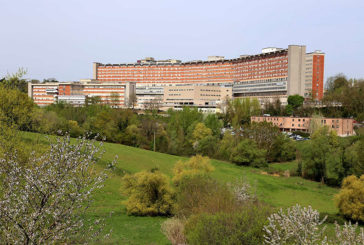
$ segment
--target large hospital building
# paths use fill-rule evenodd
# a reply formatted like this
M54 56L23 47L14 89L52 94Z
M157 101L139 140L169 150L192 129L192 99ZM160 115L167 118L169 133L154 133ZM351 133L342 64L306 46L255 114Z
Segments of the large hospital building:
M192 84L215 85L219 86L231 84L233 91L233 98L248 97L255 97L262 101L269 99L280 98L284 104L288 96L296 94L320 100L323 95L324 63L324 53L317 51L310 53L306 53L306 46L290 45L286 49L276 48L264 48L260 54L252 55L241 55L240 57L232 59L226 59L222 56L211 56L205 61L199 60L187 62L182 62L178 60L163 60L157 61L150 57L135 63L113 64L108 64L94 63L93 68L93 79L106 82L115 81L135 81L138 87L155 89L178 84Z
M264 48L261 53L252 55L241 55L237 58L227 59L222 56L209 56L206 61L198 60L183 62L175 59L157 60L151 57L133 63L111 64L103 64L95 62L93 66L93 77L87 82L80 82L79 86L68 84L73 90L63 90L66 84L62 86L54 84L39 84L31 85L30 96L34 97L35 102L41 105L49 104L56 100L72 101L73 98L77 101L78 96L101 96L106 103L111 100L111 92L117 92L121 97L120 107L125 106L124 90L128 87L135 88L137 100L137 107L141 108L150 101L158 99L164 108L178 108L185 105L194 106L207 109L216 107L225 97L238 98L258 98L261 104L279 98L283 104L287 104L287 96L297 94L320 101L323 96L324 64L325 55L320 51L306 53L306 46L296 45L289 45L288 48ZM62 91L68 91L67 95L73 97L62 97ZM81 87L83 92L79 93Z

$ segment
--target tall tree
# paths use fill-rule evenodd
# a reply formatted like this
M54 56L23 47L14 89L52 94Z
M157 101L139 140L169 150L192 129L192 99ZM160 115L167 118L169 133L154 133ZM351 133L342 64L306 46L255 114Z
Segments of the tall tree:
M93 223L82 218L90 204L91 196L96 189L100 188L105 176L95 172L94 167L98 158L99 149L94 143L84 139L79 141L75 144L71 144L69 137L64 137L51 144L50 150L41 157L31 157L25 166L20 164L16 155L13 155L11 159L0 159L0 175L2 176L0 202L0 240L5 244L20 244L79 243L71 239L77 237L92 241L97 232ZM11 166L10 169L4 166Z

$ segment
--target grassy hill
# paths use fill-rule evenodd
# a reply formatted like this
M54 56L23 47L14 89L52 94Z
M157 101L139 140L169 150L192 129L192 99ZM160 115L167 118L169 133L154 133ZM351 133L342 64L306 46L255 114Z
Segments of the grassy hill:
M173 165L179 160L186 158L144 150L119 144L104 143L104 147L105 153L99 167L101 169L105 167L107 163L112 161L117 154L118 157L117 162L114 170L110 173L103 189L96 194L94 204L88 214L91 217L103 217L107 218L107 229L112 229L111 244L168 244L168 242L160 230L160 224L166 218L156 217L137 217L127 216L125 208L121 202L126 199L121 195L121 178L125 172L132 173L157 167L161 171L171 177ZM297 203L304 205L310 205L321 212L332 213L338 212L333 201L333 196L338 190L334 188L323 186L316 182L305 180L299 177L277 177L264 174L258 169L247 167L240 167L227 162L212 160L215 170L212 174L214 178L224 182L233 181L238 178L243 178L251 184L255 189L259 198L277 208L291 206ZM44 135L32 133L24 133L23 137L24 141L46 145L47 143ZM277 164L274 167L278 169L288 169L292 167L290 163L285 163L281 165Z

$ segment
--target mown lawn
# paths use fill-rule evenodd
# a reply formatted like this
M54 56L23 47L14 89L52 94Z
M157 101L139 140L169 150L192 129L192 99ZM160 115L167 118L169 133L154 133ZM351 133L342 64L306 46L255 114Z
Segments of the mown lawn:
M99 164L100 171L102 169L118 155L114 171L110 172L105 185L95 196L95 201L88 214L91 217L102 217L106 218L107 226L107 230L112 229L111 241L108 244L169 244L167 240L160 230L160 224L166 219L162 217L137 217L127 216L125 208L122 203L125 198L121 192L121 179L124 173L134 173L139 171L157 168L164 173L171 176L173 166L178 160L186 158L144 150L136 148L118 144L105 143L103 147L105 151L102 160ZM215 168L212 176L217 179L224 182L231 182L241 178L247 181L252 185L258 196L262 200L277 208L284 207L288 207L298 203L305 206L310 205L321 212L336 214L337 210L333 201L334 194L337 193L338 189L320 185L319 183L306 180L299 177L278 177L262 174L261 170L253 168L237 166L227 162L212 160L212 163ZM29 143L47 145L44 135L32 133L23 133L23 139ZM279 168L290 167L292 163L284 163L288 166L281 165Z

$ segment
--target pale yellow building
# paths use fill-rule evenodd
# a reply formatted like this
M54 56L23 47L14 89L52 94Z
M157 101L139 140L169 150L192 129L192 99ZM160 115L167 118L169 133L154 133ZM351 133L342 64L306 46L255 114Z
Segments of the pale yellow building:
M185 106L197 107L200 110L206 112L215 112L219 111L219 107L226 98L232 98L232 87L219 86L209 85L203 85L191 84L187 85L183 84L177 84L173 86L168 86L164 87L163 109L175 108L175 109L184 107Z
M270 122L274 125L278 127L283 131L300 131L309 132L311 122L314 118L306 117L291 117L269 116L251 116L251 122ZM324 126L328 127L332 130L336 131L338 136L348 136L355 135L354 126L354 120L346 118L318 118L318 123Z

